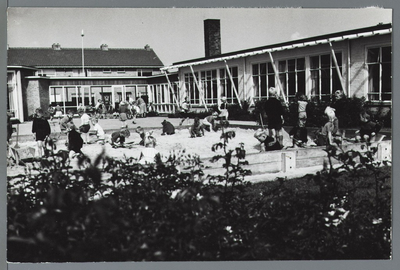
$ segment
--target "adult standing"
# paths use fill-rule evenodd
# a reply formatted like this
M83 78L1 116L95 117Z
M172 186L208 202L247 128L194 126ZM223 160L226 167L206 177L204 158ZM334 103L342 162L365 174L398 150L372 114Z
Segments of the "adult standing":
M35 118L33 119L32 128L32 132L37 143L38 150L38 154L40 157L43 156L44 146L44 142L51 132L50 126L48 122L44 117L43 109L39 108L37 110L36 108Z
M119 105L119 119L121 122L121 127L126 127L127 114L128 108L128 103L124 101L121 101Z
M228 120L229 115L228 108L227 99L224 95L222 98L221 96L221 102L219 104L218 109L220 113L219 113L218 117L224 120Z
M140 96L137 100L137 104L140 109L140 112L139 113L141 117L146 117L147 107L146 109L146 104L143 98L141 97Z
M269 99L265 103L265 110L267 117L269 134L274 140L279 142L282 148L283 146L283 136L281 131L283 126L284 120L283 116L284 112L283 107L281 103L277 98L277 91L273 86L269 90Z

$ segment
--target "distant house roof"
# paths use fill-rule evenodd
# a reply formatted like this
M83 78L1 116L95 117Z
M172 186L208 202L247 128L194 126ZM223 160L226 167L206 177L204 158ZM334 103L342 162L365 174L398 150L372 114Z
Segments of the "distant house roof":
M370 35L379 35L383 33L390 33L392 26L391 22L387 24L379 24L375 26L368 27L356 29L333 33L317 36L275 44L241 50L222 54L182 61L174 63L171 67L176 67L186 66L192 63L198 64L215 61L218 61L222 59L229 59L229 57L245 55L256 51L261 52L265 50L281 48L289 48L294 46L299 47L298 45L301 44L308 46L312 44L319 44L321 40L327 40L331 39L337 41L354 38L363 37L365 33L370 33ZM162 69L168 69L170 67L166 67Z
M22 66L45 67L82 67L82 49L78 48L62 48L58 50L51 48L8 48L8 66ZM163 64L154 51L148 48L142 49L112 48L106 50L91 48L84 49L84 66L87 67L162 67Z

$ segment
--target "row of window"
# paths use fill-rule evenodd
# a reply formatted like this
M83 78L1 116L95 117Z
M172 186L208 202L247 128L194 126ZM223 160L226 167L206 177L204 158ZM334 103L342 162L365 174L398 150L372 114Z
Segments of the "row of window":
M189 102L192 104L217 104L219 96L226 96L228 103L234 103L238 102L236 94L238 90L238 67L230 67L228 72L228 69L224 69L204 71L191 73L185 73L185 85L188 97Z
M140 76L138 77L156 75L162 73L158 70L146 69L113 69L108 68L104 69L85 69L85 76L101 76L102 74L107 75L113 74L114 75L121 75ZM82 76L82 69L44 69L36 72L37 76L41 75L45 75L51 77L65 77Z
M268 98L268 89L271 87L277 87L283 90L284 94L289 100L293 99L296 93L302 93L312 98L316 98L320 100L328 100L335 91L343 88L339 75L342 74L342 53L337 52L334 57L330 54L328 54L277 61L276 69L271 62L252 64L252 79L255 99L259 99ZM190 103L195 104L213 104L217 103L218 96L226 96L229 103L237 102L235 91L238 89L238 67L229 67L230 76L226 69L217 69L184 74L185 86ZM391 79L392 75L391 66L391 46L386 47L372 48L367 50L367 54L366 63L368 67L368 96L369 100L391 100Z

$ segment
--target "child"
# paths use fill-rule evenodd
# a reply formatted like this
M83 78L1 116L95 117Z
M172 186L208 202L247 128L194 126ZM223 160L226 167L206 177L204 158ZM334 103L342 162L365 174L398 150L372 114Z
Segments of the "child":
M326 145L327 146L332 145L334 141L333 140L334 136L337 135L338 131L339 123L338 119L335 114L335 109L331 108L333 107L328 106L325 110L325 113L328 117L328 121L317 134L315 141L315 142L318 146L322 146Z
M165 120L161 123L163 127L163 131L161 135L166 135L164 134L170 135L175 134L175 127L169 122Z
M308 103L306 99L305 95L297 93L296 95L297 99L298 107L298 120L297 124L289 133L293 143L293 146L298 145L296 146L304 147L308 140L307 137L307 130L305 126L306 126L307 117L306 108Z
M265 110L267 117L268 121L268 125L269 135L279 142L282 148L283 148L283 136L281 133L282 128L284 121L283 114L284 112L283 107L281 103L277 98L277 93L276 88L272 87L270 88L269 89L269 98L265 103Z
M81 150L83 146L83 140L80 134L80 133L77 132L75 125L71 125L68 130L68 149L70 152L70 157L73 157L79 154L82 154ZM73 152L75 153L71 153L71 151Z
M33 119L32 128L32 132L37 143L39 157L43 157L44 146L44 142L46 138L50 135L51 131L50 126L48 122L44 117L43 114L44 116L43 110L39 107L36 111L35 118Z
M212 130L216 131L216 120L218 116L218 114L219 113L215 112L213 114L206 117L202 120L202 128L210 132L212 128Z
M254 137L261 142L261 151L266 151L279 150L282 148L281 147L278 141L276 141L273 137L269 136L268 132L267 131L262 129L259 129L255 132Z
M360 115L360 129L357 133L356 138L356 142L365 141L369 141L373 140L381 128L381 125L375 122L371 121L371 118L369 114L364 110L363 111Z
M221 101L218 107L218 109L220 112L221 113L217 116L221 119L227 121L229 116L229 114L227 106L228 106L227 102L227 98L225 97L221 97Z
M137 105L136 101L134 101L133 103L132 101L131 109L130 107L132 118L132 123L135 124L136 124L136 120L137 116L140 111L140 109Z
M84 134L84 143L87 144L88 140L88 133L90 129L90 116L86 113L85 109L82 109L78 110L78 112L79 116L80 114L81 124L79 127L79 132Z
M119 147L117 146L124 147L125 139L130 137L130 133L128 129L124 127L125 128L122 128L118 131L112 133L111 138L111 145L114 147Z
M71 125L74 125L73 120L73 116L74 114L72 110L68 110L67 114L60 120L60 127L61 133L66 134L69 132L69 129Z
M91 122L93 126L93 131L94 131L97 138L94 142L98 141L99 143L103 145L105 141L105 133L103 129L98 122L98 119L94 117L94 118L91 119Z
M195 117L194 122L190 130L191 138L200 137L204 136L204 130L199 118L197 117Z
M141 152L139 159L139 163L143 165L148 164L152 164L156 162L156 157L160 155L158 151L155 148L155 141L151 139L145 139L145 147Z

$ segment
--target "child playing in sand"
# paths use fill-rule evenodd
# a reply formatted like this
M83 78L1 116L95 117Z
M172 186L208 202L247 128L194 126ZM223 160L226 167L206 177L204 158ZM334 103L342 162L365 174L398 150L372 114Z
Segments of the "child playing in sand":
M212 128L212 130L216 131L216 120L218 116L218 114L219 113L215 112L213 114L206 117L202 120L202 125L203 129L204 129L210 132Z
M80 134L81 133L78 133L75 126L73 125L71 125L68 129L68 149L70 152L70 158L72 158L76 156L77 155L82 154L81 150L83 146L83 140Z
M86 113L85 108L80 108L78 111L79 116L80 114L81 123L79 127L79 132L83 134L84 136L84 138L83 138L85 145L88 141L88 133L90 129L90 116Z
M191 138L200 137L204 136L204 130L199 118L197 117L195 117L194 120L194 122L190 130Z
M100 144L104 144L105 140L105 133L103 129L98 122L98 119L95 117L94 116L91 120L91 122L93 126L92 130L93 130L95 136L96 134L96 138L94 142L99 142Z
M315 141L315 143L319 146L324 146L324 145L328 146L333 144L334 140L333 141L334 137L338 133L339 123L338 119L335 114L335 109L329 106L325 109L325 113L328 117L328 121L317 134Z
M123 127L118 131L113 132L111 136L111 145L114 147L124 147L125 139L130 137L130 133L128 129Z

